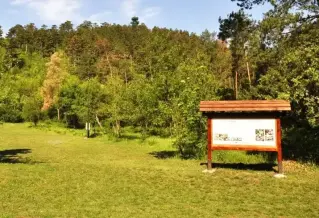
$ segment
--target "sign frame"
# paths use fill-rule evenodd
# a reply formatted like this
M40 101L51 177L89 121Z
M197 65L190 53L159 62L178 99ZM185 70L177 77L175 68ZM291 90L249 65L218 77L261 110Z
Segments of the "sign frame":
M264 101L256 100L254 101L202 101L200 105L200 110L207 118L207 169L210 170L212 169L212 154L214 150L235 150L254 151L273 152L277 152L278 169L278 173L283 174L282 157L281 132L281 120L280 118L283 114L283 112L291 110L289 101L274 100L268 101L270 100ZM243 145L235 144L223 145L213 144L213 119L261 119L259 120L268 119L275 119L275 146L251 145Z

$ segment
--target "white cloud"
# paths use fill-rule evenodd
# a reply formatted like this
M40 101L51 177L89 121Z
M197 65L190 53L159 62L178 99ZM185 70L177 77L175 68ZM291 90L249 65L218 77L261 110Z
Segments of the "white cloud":
M140 3L140 0L124 0L122 3L122 10L127 17L130 17L137 16L137 9Z
M106 11L104 12L93 14L86 19L94 23L98 23L99 24L104 22L108 20L112 14L112 12L110 11Z
M81 7L81 1L79 0L12 0L11 4L17 6L25 6L35 11L35 12L42 20L52 22L60 22L58 23L64 22L67 20L71 20L75 22L79 22L82 18L79 12L79 10Z
M160 13L161 9L160 7L150 7L142 8L141 5L141 0L123 0L121 7L122 11L126 17L130 18L134 16L138 16L142 22L144 22L148 19L156 16Z
M158 7L147 7L149 8L145 8L142 13L141 20L143 22L149 18L155 17L156 16L160 13L161 9Z
M89 16L84 16L85 10L86 9L84 3L90 3L94 0L10 0L13 7L25 7L34 12L37 16L42 22L56 24L66 22L64 21L69 20L76 24L78 24L86 20L98 23L107 22L128 23L132 16L138 16L141 22L146 22L160 13L161 9L155 6L147 7L143 6L144 0L114 0L113 4L118 3L117 6L121 6L116 8L112 3L109 4L109 8L97 12Z
M25 4L30 2L33 0L12 0L12 3L10 4L16 5Z

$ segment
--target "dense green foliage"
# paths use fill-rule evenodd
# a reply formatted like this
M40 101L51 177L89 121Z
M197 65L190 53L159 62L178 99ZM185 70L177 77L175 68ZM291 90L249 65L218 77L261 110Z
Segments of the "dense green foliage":
M284 150L289 157L319 161L319 143L318 139L319 121L319 58L319 40L319 6L317 1L309 0L288 0L284 1L279 0L275 1L268 1L272 4L273 9L266 13L264 19L258 23L249 22L245 22L248 16L244 14L242 10L237 13L231 13L227 19L220 19L221 26L219 35L221 39L227 38L232 40L230 48L233 58L233 66L237 66L238 72L238 94L239 98L264 99L286 99L291 101L293 109L292 113L284 122L285 127ZM249 7L256 3L262 3L266 1L252 1L240 0L238 4L242 7ZM246 86L249 73L249 69L252 73L251 78L251 87ZM249 68L246 78L242 77L245 71L245 67Z
M182 31L155 27L151 29L140 23L137 17L133 17L130 25L119 25L104 23L100 25L86 21L74 29L70 20L58 26L37 28L33 23L25 26L17 25L11 28L5 37L0 37L0 120L7 122L18 122L28 119L36 124L41 119L56 119L73 128L82 128L86 122L90 122L102 132L109 132L121 138L123 126L131 126L145 137L151 135L171 136L176 138L175 145L183 157L199 157L205 153L205 120L198 111L199 100L238 99L286 99L292 101L293 111L286 122L284 143L286 154L299 159L319 161L319 124L319 7L317 1L305 0L274 0L270 1L254 0L238 0L238 4L243 8L250 8L257 4L268 2L274 6L260 22L253 21L242 8L239 12L232 12L227 18L220 18L220 31L217 39L215 34L206 30L200 35Z
M224 45L215 39L213 34L206 31L200 36L183 31L155 28L151 30L144 25L139 25L138 18L134 17L131 26L125 26L104 24L99 26L86 21L74 30L70 22L66 22L58 28L54 26L49 29L45 27L38 29L32 24L23 27L18 25L10 29L2 47L1 93L1 120L8 122L15 122L23 120L32 121L36 124L40 119L60 119L69 127L80 128L87 122L91 122L103 132L111 132L120 138L123 126L133 126L137 131L141 131L144 137L153 134L167 136L173 136L177 138L176 145L183 156L188 157L202 156L205 145L201 141L205 133L205 122L198 110L199 101L203 99L220 99L231 90L230 79L231 57L230 53ZM43 98L43 106L39 105L39 95Z

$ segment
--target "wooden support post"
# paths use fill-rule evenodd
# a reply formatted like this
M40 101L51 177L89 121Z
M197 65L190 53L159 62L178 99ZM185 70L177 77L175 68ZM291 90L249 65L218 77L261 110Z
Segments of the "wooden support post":
M210 170L211 170L212 166L212 120L213 119L209 118L207 120L207 132L208 130L207 135L208 140L207 147L207 169Z
M282 154L281 137L281 123L280 118L277 118L276 120L277 142L277 153L278 157L277 155L278 167L278 173L281 174L283 173L282 158Z

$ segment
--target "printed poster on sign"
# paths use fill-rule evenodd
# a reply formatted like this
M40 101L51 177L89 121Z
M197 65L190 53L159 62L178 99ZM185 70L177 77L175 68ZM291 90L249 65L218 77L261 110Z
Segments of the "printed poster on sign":
M212 119L212 135L213 145L240 145L265 146L276 147L276 136L275 132L276 128L276 119Z

